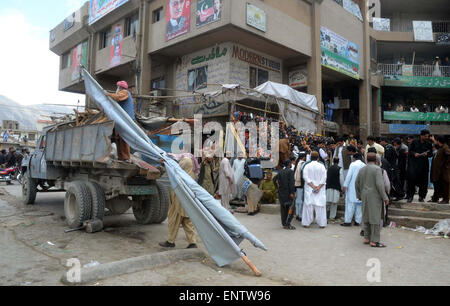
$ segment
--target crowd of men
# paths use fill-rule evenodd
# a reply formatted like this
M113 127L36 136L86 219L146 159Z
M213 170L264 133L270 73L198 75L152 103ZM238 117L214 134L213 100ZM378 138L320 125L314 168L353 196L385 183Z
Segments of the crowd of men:
M8 152L4 149L0 151L0 169L8 168L13 167L20 166L24 157L30 153L31 152L27 149L22 149L21 152L17 152L15 148L14 147L10 147Z

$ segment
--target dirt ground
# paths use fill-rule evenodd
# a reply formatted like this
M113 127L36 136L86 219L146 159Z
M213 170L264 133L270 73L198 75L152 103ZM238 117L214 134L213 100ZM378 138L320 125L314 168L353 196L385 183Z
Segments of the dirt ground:
M204 259L179 262L171 265L99 281L91 285L97 286L120 285L206 285L228 286L329 285L450 285L449 273L450 269L450 240L442 238L431 239L423 234L400 229L385 229L382 233L382 241L389 246L385 249L376 249L363 245L359 227L345 228L333 223L323 230L315 227L304 229L295 221L296 231L281 230L279 215L259 215L252 217L242 214L235 214L239 221L270 248L267 253L255 248L246 241L241 246L253 262L264 275L256 279L242 261L237 261L226 267L219 269L207 255ZM143 226L137 224L131 212L118 216L106 216L104 232L92 234L82 232L64 233L66 228L63 207L64 193L38 194L36 205L26 207L20 203L21 185L0 186L0 285L62 285L60 279L69 269L66 265L68 258L78 258L83 266L92 262L105 263L164 251L157 243L167 240L167 224ZM375 258L380 264L380 282L370 283L366 277L371 268L367 262ZM176 243L178 248L184 248L188 245L181 229ZM199 246L207 253L200 241Z

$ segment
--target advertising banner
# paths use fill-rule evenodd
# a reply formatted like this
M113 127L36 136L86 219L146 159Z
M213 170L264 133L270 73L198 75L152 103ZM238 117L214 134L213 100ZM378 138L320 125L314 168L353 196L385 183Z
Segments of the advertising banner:
M166 42L172 39L187 33L190 31L190 20L191 4L191 0L167 0L167 7L166 24L167 28L166 35Z
M90 0L89 13L89 25L91 25L112 11L126 3L130 1L128 0Z
M321 43L322 65L329 68L357 79L359 79L359 46L324 27L321 27Z
M450 78L442 77L434 77L412 76L384 76L384 86L405 87L431 88L450 88Z
M251 26L255 28L264 32L266 32L266 26L267 16L265 11L249 3L247 3L246 15L247 17L247 25Z
M385 31L389 32L391 27L390 26L390 19L386 18L378 18L374 17L373 20L373 29L377 31Z
M432 22L430 21L413 21L414 35L415 41L424 41L433 42L434 40L432 26Z
M384 118L385 120L406 121L418 121L441 122L449 122L450 116L450 114L444 113L426 113L418 112L420 113L408 112L391 112L385 111L384 114Z
M221 19L222 7L222 0L197 0L197 19L196 26L199 27L203 26L207 24L215 22Z
M389 124L389 133L392 134L401 134L416 135L420 134L421 131L425 129L429 130L430 126L428 125L424 125L404 124Z
M81 69L80 65L86 67L87 63L87 54L88 52L87 47L88 43L87 41L80 44L72 50L72 56L71 65L72 75L71 77L72 81L75 81L81 78Z
M364 21L363 20L360 7L359 6L359 5L351 0L343 0L343 6L345 10L346 10L362 21Z
M118 65L120 65L122 58L122 47L123 33L123 29L122 25L115 25L111 44L110 51L110 67L114 67Z

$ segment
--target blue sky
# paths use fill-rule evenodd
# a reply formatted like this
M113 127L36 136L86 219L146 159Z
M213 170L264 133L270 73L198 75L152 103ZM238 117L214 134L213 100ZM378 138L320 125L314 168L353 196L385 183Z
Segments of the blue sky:
M0 94L22 104L40 104L45 103L76 104L78 100L84 101L84 96L62 92L58 92L59 57L49 50L49 31L83 5L87 0L2 0L0 8L0 37L2 37L2 46L0 50L1 67L2 71L0 75Z

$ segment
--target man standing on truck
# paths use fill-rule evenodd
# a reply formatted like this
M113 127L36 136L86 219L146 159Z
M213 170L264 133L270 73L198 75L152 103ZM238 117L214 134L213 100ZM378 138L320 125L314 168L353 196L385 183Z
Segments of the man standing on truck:
M126 81L119 81L117 84L117 88L116 93L106 93L106 95L110 97L118 103L131 118L135 122L135 113L134 104L131 93L130 93L128 85ZM128 144L119 136L116 130L116 140L117 144L118 156L119 160L123 161L130 162L130 148Z

